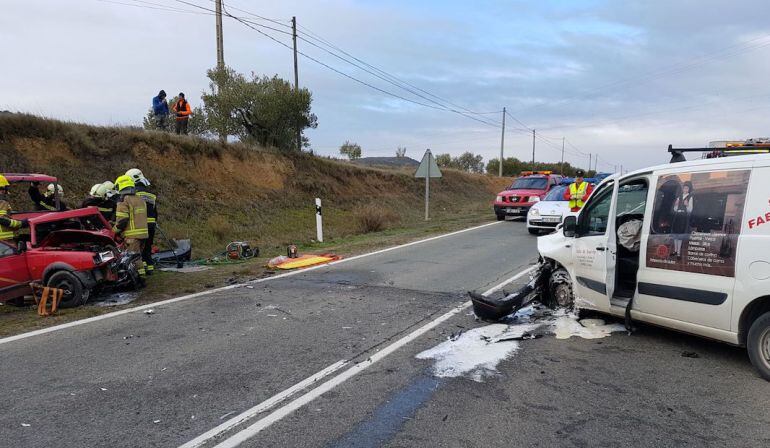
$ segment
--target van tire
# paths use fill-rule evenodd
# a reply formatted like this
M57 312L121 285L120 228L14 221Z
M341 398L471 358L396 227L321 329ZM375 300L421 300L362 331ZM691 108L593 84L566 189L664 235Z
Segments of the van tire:
M548 298L549 304L547 304L553 308L571 308L574 304L574 295L572 286L572 282L567 271L562 268L560 268L553 271L550 276L548 282Z
M88 298L88 294L80 281L73 273L66 271L58 271L50 276L47 282L47 286L57 288L63 289L64 293L59 304L59 308L70 308L82 305Z
M770 312L766 312L754 320L749 330L747 340L747 349L750 360L759 373L765 380L770 381Z

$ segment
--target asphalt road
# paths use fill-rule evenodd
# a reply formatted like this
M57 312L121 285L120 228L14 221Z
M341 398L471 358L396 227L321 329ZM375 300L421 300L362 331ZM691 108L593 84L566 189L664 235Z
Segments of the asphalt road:
M526 268L534 260L536 242L519 221L502 223L295 275L156 307L154 314L132 313L0 345L0 447L152 447L179 446L330 367L336 370L255 417L206 442L212 447L257 424L261 430L241 445L254 447L557 446L766 446L770 441L770 385L756 376L743 350L645 326L631 337L621 332L600 340L543 338L521 342L517 352L498 366L499 373L478 383L466 377L435 378L432 360L415 359L415 355L446 340L452 333L482 326L466 309L445 316L465 301L464 290L485 291ZM438 320L442 322L416 336L410 334ZM696 352L699 358L683 357L682 352Z

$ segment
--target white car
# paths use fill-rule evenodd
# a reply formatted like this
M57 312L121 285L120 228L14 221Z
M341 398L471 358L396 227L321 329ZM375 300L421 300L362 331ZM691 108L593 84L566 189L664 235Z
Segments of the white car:
M563 217L571 213L569 206L569 202L564 200L563 197L568 185L560 185L552 188L545 197L544 199L534 204L530 209L527 215L526 221L528 231L532 234L548 233L554 230L562 222Z

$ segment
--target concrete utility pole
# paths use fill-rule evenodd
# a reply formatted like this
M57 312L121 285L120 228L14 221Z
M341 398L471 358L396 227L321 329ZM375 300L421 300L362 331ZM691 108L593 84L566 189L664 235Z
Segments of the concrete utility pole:
M500 154L499 173L499 177L503 177L503 171L504 149L505 126L506 111L506 107L504 106L502 114L502 126L501 143Z
M561 156L560 169L560 174L563 175L564 173L564 159L565 141L565 137L563 137L562 148Z
M599 158L598 153L594 161L594 171L596 172L598 169L598 160Z
M589 155L589 160L588 171L592 170L591 169L592 163L592 155L591 153L587 154Z
M536 169L535 168L534 163L535 165L535 147L536 131L534 128L532 131L533 140L532 143L532 170Z
M298 70L297 41L296 17L292 16L292 29L293 47L294 67L295 87L295 91L299 93ZM297 133L297 147L298 151L302 151L302 141L300 124L298 122Z
M222 69L225 65L224 61L223 38L222 15L222 0L216 0L216 34L217 56L217 68Z

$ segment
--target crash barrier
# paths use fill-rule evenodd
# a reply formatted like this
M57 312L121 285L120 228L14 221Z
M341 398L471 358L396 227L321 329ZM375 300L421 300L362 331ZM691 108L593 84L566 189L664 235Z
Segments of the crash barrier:
M58 309L58 306L64 294L64 289L50 287L36 283L32 283L31 286L35 302L38 306L38 315L42 317L55 314ZM48 309L48 302L50 296L50 312ZM41 297L37 297L39 293Z

